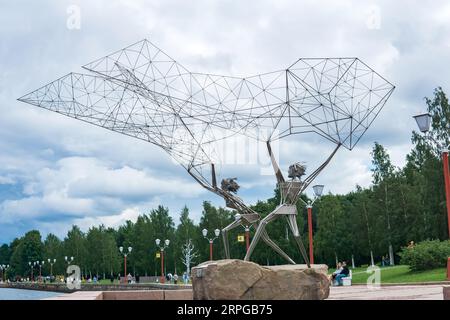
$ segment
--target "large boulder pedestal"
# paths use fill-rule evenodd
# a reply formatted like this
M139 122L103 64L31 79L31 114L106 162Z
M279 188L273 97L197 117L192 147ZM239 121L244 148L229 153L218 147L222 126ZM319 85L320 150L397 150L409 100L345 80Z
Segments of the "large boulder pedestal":
M233 259L225 259L227 260L209 261L201 264L192 269L193 300L320 300L325 299L329 296L330 282L327 276L328 267L324 265L312 265L310 269L305 265L295 265L261 266L256 263Z

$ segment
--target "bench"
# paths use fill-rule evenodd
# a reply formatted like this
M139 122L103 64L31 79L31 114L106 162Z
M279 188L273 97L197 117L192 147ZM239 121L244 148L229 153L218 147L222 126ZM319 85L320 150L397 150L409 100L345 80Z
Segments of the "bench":
M342 278L342 285L345 286L351 286L352 282L352 270L349 270L349 275L346 277Z

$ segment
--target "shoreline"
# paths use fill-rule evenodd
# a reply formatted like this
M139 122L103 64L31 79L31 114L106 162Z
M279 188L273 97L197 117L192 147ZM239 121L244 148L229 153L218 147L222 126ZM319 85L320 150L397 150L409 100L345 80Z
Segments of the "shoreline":
M68 289L65 283L0 283L0 288L22 289L27 290L47 291L61 293L72 293L80 291L121 291L162 290L160 289L169 290L173 290L192 289L191 285L158 284L118 284L114 285L94 284L82 284L80 289Z

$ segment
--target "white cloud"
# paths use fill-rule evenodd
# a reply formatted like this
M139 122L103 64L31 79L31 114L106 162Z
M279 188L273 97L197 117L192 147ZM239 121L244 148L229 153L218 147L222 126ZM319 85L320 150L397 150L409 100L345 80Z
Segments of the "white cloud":
M16 182L13 178L6 176L0 176L0 185L2 185L15 184Z
M17 200L8 200L3 203L2 212L6 221L8 216L12 219L23 217L38 219L40 215L47 216L50 212L79 216L102 216L127 209L130 203L145 203L155 197L170 194L178 198L194 198L205 192L193 181L170 177L159 177L155 174L150 175L145 172L127 166L116 168L112 168L96 158L69 157L58 160L54 168L44 168L35 174L34 179L24 185L24 192L28 197Z

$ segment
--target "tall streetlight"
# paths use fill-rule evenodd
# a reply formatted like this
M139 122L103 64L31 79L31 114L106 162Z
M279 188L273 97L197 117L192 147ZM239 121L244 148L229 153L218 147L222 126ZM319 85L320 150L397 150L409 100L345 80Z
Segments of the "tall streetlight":
M1 278L3 282L6 280L5 274L7 269L9 268L9 264L7 265L3 265L5 264L1 265L0 264L0 269L2 272L2 278Z
M119 250L123 255L124 257L124 281L126 285L127 283L127 258L128 254L130 254L132 250L132 246L128 247L128 252L124 252L124 247L120 245Z
M207 236L208 232L207 229L203 229L202 231L203 237L209 241L210 247L210 261L214 260L213 259L213 244L214 240L218 238L220 234L220 230L219 229L215 229L214 231L215 237L213 238L208 238Z
M448 155L450 146L443 146L432 138L432 136L427 134L429 132L432 119L431 115L428 113L417 115L413 117L416 121L419 128L422 133L424 133L426 139L433 141L438 147L442 153L443 169L444 173L445 189L446 198L447 214L448 229L449 237L450 239L450 175L449 162Z
M49 258L47 259L49 260L47 260L50 265L50 270L51 268L50 277L54 276L53 275L53 266L56 262L56 259L53 259L53 260Z
M312 212L312 207L315 201L322 195L324 187L324 185L314 185L313 188L314 195L314 199L311 201L310 199L307 203L300 198L301 201L306 205L308 218L308 223L309 243L309 259L311 264L314 264L314 260L313 239L313 233Z
M164 250L169 246L170 242L171 241L167 239L165 240L163 245L161 246L160 247L161 241L160 239L156 239L155 241L156 245L160 250L161 262L161 283L164 283L165 281L164 268Z
M246 251L248 251L250 243L250 226L246 225L241 225L244 227L245 233L246 247ZM241 216L240 214L236 214L235 216L235 220L239 220Z
M39 266L39 281L41 281L42 277L42 266L43 266L45 262L43 261L36 261L34 264L37 266Z
M248 251L250 243L250 226L246 225L244 226L243 226L245 231L246 247L246 252Z
M28 263L31 269L31 274L30 281L32 282L34 281L33 272L34 265L30 260Z
M74 258L72 255L69 260L68 256L64 256L66 257L64 258L66 263L69 265L70 265L70 264L74 259Z

